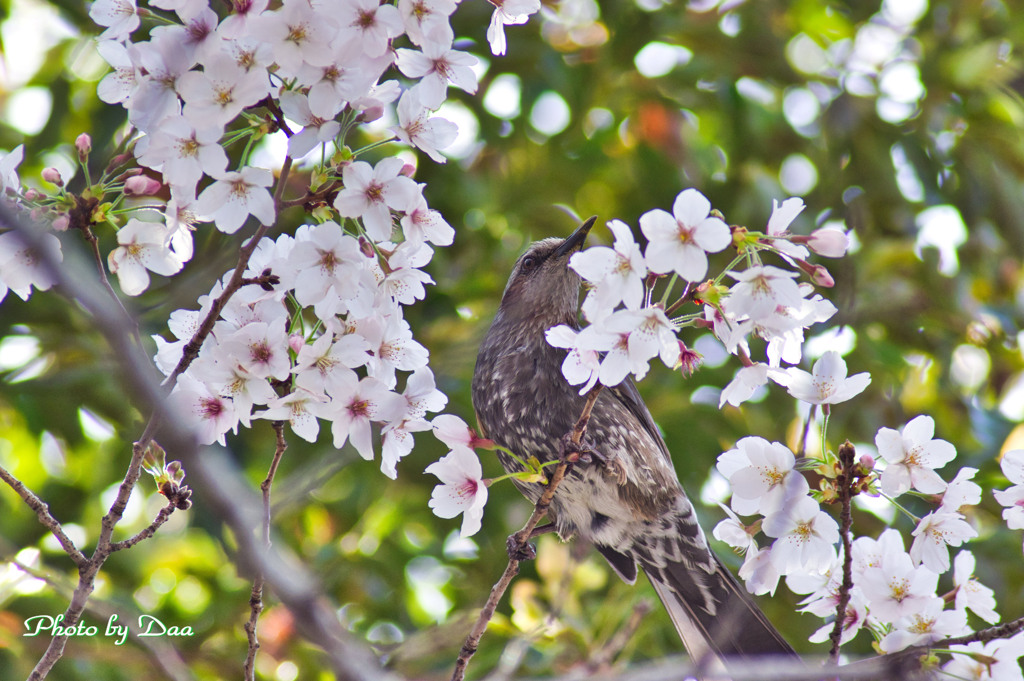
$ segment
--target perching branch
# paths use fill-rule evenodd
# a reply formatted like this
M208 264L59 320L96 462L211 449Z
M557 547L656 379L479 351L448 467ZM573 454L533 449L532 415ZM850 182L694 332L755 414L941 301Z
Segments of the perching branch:
M16 492L36 514L42 524L51 532L74 563L79 567L84 566L88 561L87 557L79 550L63 530L60 522L50 514L48 505L44 502L8 471L0 465L0 478Z
M463 681L469 661L477 650L481 639L496 610L498 603L519 571L520 560L515 555L522 555L534 531L542 518L546 515L558 486L570 469L576 459L563 454L562 459L556 467L526 524L509 539L510 554L509 561L502 575L491 591L471 631L460 650L452 676L452 681ZM587 394L587 400L579 418L570 434L570 441L575 445L579 445L582 441L594 405L603 386L597 383ZM573 455L578 458L578 453Z
M852 588L852 549L851 536L852 516L851 511L854 481L855 447L847 440L838 448L838 457L841 471L836 481L841 508L840 519L841 523L840 534L843 550L843 578L838 597L834 627L830 633L831 649L829 659L832 664L838 663L843 630Z

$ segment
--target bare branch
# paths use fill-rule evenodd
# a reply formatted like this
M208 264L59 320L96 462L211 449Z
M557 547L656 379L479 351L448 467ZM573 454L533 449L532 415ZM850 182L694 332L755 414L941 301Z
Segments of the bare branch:
M132 547L140 542L153 536L160 526L162 526L170 517L176 509L176 505L172 502L161 509L155 519L151 524L129 539L118 542L111 543L110 548L111 553Z
M84 554L79 550L63 530L61 523L50 514L48 505L44 502L8 471L0 465L0 478L16 492L36 514L40 522L51 532L74 563L80 567L86 564L88 560Z
M841 523L840 533L843 550L843 578L838 597L834 627L830 633L831 649L829 659L832 664L838 663L844 623L847 618L847 611L853 586L852 579L852 554L851 537L852 515L851 510L854 480L855 454L855 447L847 440L839 447L838 455L841 471L837 481L839 499L842 505L840 517Z

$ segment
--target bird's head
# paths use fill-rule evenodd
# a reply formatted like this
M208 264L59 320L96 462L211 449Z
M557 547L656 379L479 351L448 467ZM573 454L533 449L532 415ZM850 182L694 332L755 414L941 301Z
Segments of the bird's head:
M504 291L500 309L503 315L516 319L535 318L549 324L564 323L575 324L579 299L580 277L567 266L571 255L581 250L588 234L596 220L596 215L586 221L566 239L549 238L533 243L516 262Z

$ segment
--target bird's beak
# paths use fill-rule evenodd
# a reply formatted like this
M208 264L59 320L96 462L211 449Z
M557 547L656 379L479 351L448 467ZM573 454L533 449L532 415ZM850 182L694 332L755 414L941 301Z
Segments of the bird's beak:
M568 237L564 241L554 252L554 256L560 258L572 253L581 249L584 242L590 230L596 221L597 216L593 216L588 219Z

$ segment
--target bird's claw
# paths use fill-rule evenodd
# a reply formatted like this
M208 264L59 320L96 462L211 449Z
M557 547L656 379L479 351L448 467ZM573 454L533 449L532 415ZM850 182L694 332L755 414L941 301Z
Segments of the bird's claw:
M506 543L507 553L511 560L519 561L532 560L536 558L536 548L528 542L521 542L516 534L509 536Z
M626 468L616 454L607 456L598 451L590 440L585 438L582 442L576 443L572 437L572 433L562 436L561 447L562 460L573 463L588 464L596 462L601 465L607 477L615 479L620 486L625 484L627 480Z

